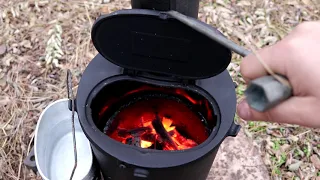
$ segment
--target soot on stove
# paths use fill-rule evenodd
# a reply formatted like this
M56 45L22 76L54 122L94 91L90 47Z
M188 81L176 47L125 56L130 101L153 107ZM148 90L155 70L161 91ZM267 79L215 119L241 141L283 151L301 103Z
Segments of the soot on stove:
M214 129L216 122L216 117L209 105L207 100L196 93L179 88L165 87L158 86L131 81L125 81L112 84L105 88L100 94L99 103L95 103L97 107L91 109L97 109L92 116L96 116L98 127L107 135L113 139L124 144L145 148L159 150L184 150L192 148L200 144L206 140Z

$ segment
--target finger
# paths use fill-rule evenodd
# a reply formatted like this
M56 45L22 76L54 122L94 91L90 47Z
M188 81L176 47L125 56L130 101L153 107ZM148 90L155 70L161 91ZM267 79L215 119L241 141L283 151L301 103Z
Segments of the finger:
M268 47L262 49L257 52L261 58L269 67L275 73L281 74L286 76L286 69L287 59L290 59L290 53L288 53L289 50L285 46L284 42L278 42L278 43L272 46ZM248 82L259 77L263 76L268 74L265 68L260 62L257 58L255 54L251 53L251 54L245 57L242 61L240 66L240 70L243 77L246 82Z
M320 104L314 97L292 97L267 112L262 113L254 110L249 107L248 103L244 100L238 105L237 109L237 113L242 119L247 120L265 121L282 123L293 124L309 127L320 127L320 121L318 118L320 114L319 110ZM315 114L316 111L319 114Z

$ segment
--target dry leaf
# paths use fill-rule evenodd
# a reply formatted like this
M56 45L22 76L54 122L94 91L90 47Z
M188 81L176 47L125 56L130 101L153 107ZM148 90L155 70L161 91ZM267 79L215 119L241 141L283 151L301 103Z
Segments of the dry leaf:
M297 0L289 0L285 2L287 3L286 4L294 6L297 6L298 4Z
M19 54L17 55L21 54L21 51L17 48L14 47L12 50L13 54Z
M267 129L266 127L266 133L273 136L278 137L280 137L281 139L282 135L281 132L277 129L273 129L268 127Z
M296 175L292 172L285 172L283 176L284 179L293 179L291 178L295 176ZM297 180L296 178L295 180Z
M6 86L6 80L4 79L0 79L0 87L2 87Z
M4 97L0 99L0 106L4 106L10 103L10 98L8 97Z
M11 124L3 123L5 124L0 124L0 128L6 130L7 131L15 128L13 127L15 126L9 125Z
M251 6L251 2L249 1L243 1L245 0L239 2L238 1L237 6Z
M293 164L289 165L288 169L291 171L297 171L302 163L303 162L299 161Z
M310 0L302 0L303 3L309 6L313 5L312 1Z
M216 0L216 3L223 6L226 6L226 2L223 0Z
M7 49L6 47L7 46L3 44L1 45L0 46L0 56L5 54Z
M317 147L314 147L312 148L314 152L320 156L320 152Z
M280 147L281 152L285 152L290 149L291 146L289 144L285 144Z
M288 153L287 158L285 165L287 168L291 163L292 165L292 159L293 161L292 154L290 153Z
M315 168L320 169L320 160L317 155L312 155L310 158L310 160L313 164L315 167Z
M9 53L7 54L6 54L4 58L3 57L2 61L5 66L10 66L11 62L14 60L13 55L12 57Z
M297 136L291 135L287 138L289 139L293 141L293 142L297 142L299 139Z
M101 15L102 14L106 14L110 13L108 6L103 6L100 10Z
M25 40L21 42L20 45L26 48L31 49L32 47L31 42L29 40Z

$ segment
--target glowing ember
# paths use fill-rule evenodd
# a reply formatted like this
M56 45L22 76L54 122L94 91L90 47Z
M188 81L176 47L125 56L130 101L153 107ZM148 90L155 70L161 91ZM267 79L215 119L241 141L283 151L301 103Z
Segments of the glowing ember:
M125 108L118 113L113 120L110 126L111 128L107 129L105 133L112 138L125 144L137 146L142 148L146 148L164 150L182 150L189 149L196 146L206 140L208 136L208 134L198 115L193 112L184 104L170 99L155 98L153 99L143 100L135 103Z
M175 126L172 126L172 120L168 118L164 117L163 116L161 123L163 124L161 125L165 130L165 132L160 132L155 129L160 128L162 127L155 127L152 122L154 121L149 121L142 123L144 128L140 128L128 130L126 130L127 133L120 132L120 134L118 130L118 135L122 136L124 135L122 142L127 145L129 139L139 138L140 143L139 147L144 148L148 148L152 146L152 145L157 142L165 144L164 145L163 149L166 150L179 150L188 149L193 147L197 145L197 143L190 139L184 138L175 128ZM154 137L151 139L144 139L144 137ZM172 140L174 145L169 144L172 142L166 142ZM166 139L166 134L170 137ZM171 140L168 140L170 138Z
M151 142L146 141L142 140L141 141L140 146L143 148L147 148L151 146L152 146L153 143Z

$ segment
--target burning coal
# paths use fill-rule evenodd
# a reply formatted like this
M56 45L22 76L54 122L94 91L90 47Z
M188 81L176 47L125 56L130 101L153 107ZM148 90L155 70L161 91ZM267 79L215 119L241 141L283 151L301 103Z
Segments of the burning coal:
M206 140L209 134L206 128L202 122L204 120L198 114L194 112L184 103L174 98L167 98L156 96L150 96L147 98L143 98L131 103L123 108L113 116L112 122L105 128L105 133L110 137L122 143L139 147L144 148L163 150L182 150L189 149L196 146Z
M143 148L148 148L152 146L157 147L157 143L162 146L163 150L182 150L191 148L197 145L195 141L186 138L181 135L175 128L175 126L172 126L172 120L164 117L160 120L159 116L156 115L155 119L141 124L144 126L139 128L128 130L122 129L118 129L118 135L124 139L121 143L133 145Z

